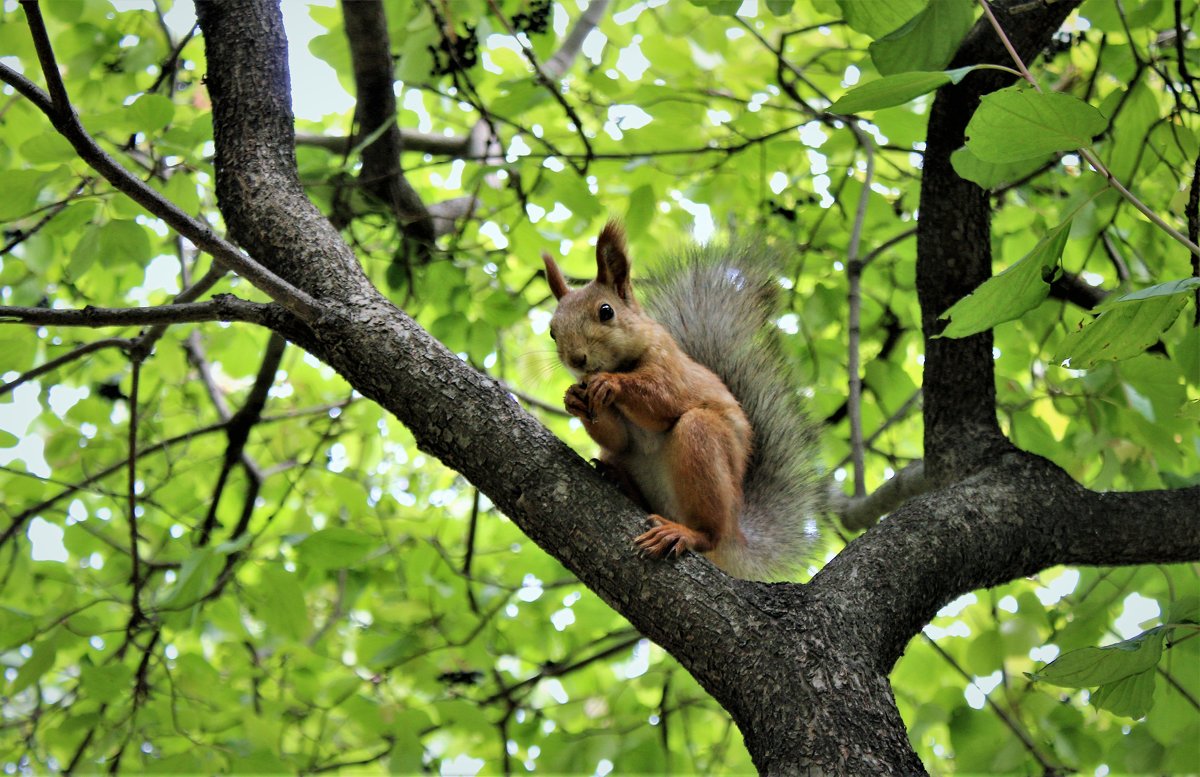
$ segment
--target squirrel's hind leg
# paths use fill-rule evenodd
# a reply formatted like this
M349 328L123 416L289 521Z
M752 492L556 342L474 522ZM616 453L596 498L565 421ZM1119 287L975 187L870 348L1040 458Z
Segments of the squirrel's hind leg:
M689 411L682 416L672 430L664 453L676 491L677 514L670 519L651 514L650 519L658 525L638 537L634 543L650 556L680 555L685 549L703 553L711 551L727 538L739 534L737 521L742 499L741 485L748 453L740 443L725 417L717 412L705 409Z

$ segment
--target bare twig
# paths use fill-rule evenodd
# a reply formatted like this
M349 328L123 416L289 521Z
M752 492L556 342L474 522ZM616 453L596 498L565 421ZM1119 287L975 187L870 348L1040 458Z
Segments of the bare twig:
M864 264L859 258L859 250L874 170L874 146L869 136L852 122L847 125L852 129L865 155L866 162L865 175L856 210L847 253L848 305L848 404L851 452L853 460L854 496L865 495L865 456L864 452L861 405L862 385L860 360L861 320L861 278Z
M130 580L132 590L130 603L131 607L130 630L144 619L140 603L140 595L142 584L139 544L136 489L137 479L137 459L138 403L140 376L142 361L140 357L134 356L131 360L131 385L129 403L128 455L127 466L128 477L127 490L128 524L130 544L129 550L131 563Z
M88 306L81 309L51 309L35 307L0 306L0 324L7 323L95 328L112 326L155 325L212 321L243 321L262 324L273 305L253 302L222 293L207 301L192 303L175 303L156 306L129 308L101 308Z
M880 517L889 513L912 498L928 491L932 485L924 478L924 466L922 461L914 461L869 494L849 498L836 489L829 497L830 511L839 517L844 528L850 531L862 530L874 525Z
M249 433L260 420L264 406L286 347L286 341L279 335L273 333L269 340L255 381L243 405L228 421L225 428L228 440L222 466L198 540L198 545L206 545L217 522L217 509L229 475L236 464L241 463L250 481L244 498L242 514L230 538L235 539L243 533L248 525L261 484L261 476L253 461L248 458L245 448L249 438Z
M78 346L70 351L22 374L13 380L0 386L0 397L4 396L23 384L55 370L64 365L82 358L92 353L109 348L114 348L128 349L133 342L128 338L118 338L114 337L98 340Z

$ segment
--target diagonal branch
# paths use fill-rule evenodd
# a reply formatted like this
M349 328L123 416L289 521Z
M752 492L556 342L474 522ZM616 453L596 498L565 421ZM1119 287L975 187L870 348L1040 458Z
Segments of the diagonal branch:
M86 131L70 104L55 60L47 31L36 0L21 0L50 92L44 92L22 75L0 62L0 81L7 83L28 99L49 118L55 129L67 139L84 160L114 186L226 266L240 274L304 320L312 320L319 314L317 302L305 292L292 286L221 238L203 221L194 219L116 162Z

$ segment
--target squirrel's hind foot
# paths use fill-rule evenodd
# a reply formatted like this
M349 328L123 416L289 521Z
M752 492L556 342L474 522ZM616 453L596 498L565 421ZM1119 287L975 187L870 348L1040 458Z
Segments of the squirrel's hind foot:
M686 550L701 552L711 550L714 544L709 537L682 524L671 521L657 514L650 514L649 519L657 525L635 539L634 544L644 553L653 558L664 558L670 556L680 556Z

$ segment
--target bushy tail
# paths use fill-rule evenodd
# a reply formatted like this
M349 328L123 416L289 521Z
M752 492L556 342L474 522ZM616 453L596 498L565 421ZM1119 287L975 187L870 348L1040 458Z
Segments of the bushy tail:
M759 580L795 579L812 559L818 540L816 517L822 508L824 489L821 477L816 427L803 411L799 385L781 354L776 325L779 257L760 241L743 239L726 245L696 247L668 261L655 273L648 290L647 308L691 357L715 372L739 400L754 431L754 451L744 486L744 507L740 522L746 543L726 542L713 555L714 563L736 577Z

